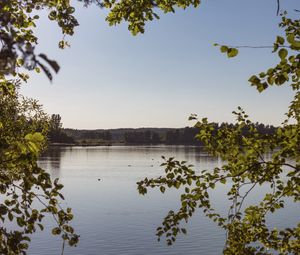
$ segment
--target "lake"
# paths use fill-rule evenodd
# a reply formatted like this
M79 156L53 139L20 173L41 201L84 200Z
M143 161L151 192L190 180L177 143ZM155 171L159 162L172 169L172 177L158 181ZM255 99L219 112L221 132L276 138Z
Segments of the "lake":
M80 241L77 247L70 247L66 246L64 254L93 255L146 255L150 254L165 255L221 254L224 244L225 232L220 229L212 222L205 218L200 210L194 216L185 226L188 231L187 235L180 235L174 245L168 247L164 240L157 242L155 234L156 230L169 210L178 208L180 198L178 190L172 190L162 194L156 190L150 190L146 196L138 195L136 182L146 177L157 177L164 174L163 168L159 166L163 162L161 156L169 157L173 156L180 160L186 160L200 170L221 166L221 162L218 158L210 157L198 147L180 146L112 146L110 147L52 147L39 159L39 165L51 173L52 178L59 178L64 185L63 193L66 199L62 205L72 207L75 216L72 225L80 236ZM45 222L46 229L32 236L32 242L28 254L41 255L52 255L61 253L62 240L50 234L51 228L55 224L50 217ZM289 202L289 207L276 213L276 217L270 217L270 224L280 227L288 227L300 221L299 212L300 206ZM213 204L220 212L226 213L228 204L224 198L226 186L219 187L212 193ZM260 192L256 191L249 198L250 202L256 201L261 195L264 187L260 187Z

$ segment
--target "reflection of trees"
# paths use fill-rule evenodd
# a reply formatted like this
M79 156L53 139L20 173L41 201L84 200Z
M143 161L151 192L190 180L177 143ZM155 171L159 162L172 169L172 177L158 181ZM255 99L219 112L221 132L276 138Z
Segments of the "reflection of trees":
M193 160L198 165L204 166L209 165L213 162L214 164L217 160L218 162L218 158L210 155L204 150L202 146L185 146L183 147L184 151L184 157L188 160L192 162ZM182 148L180 145L178 148Z
M57 146L50 146L52 147L48 147L46 151L43 152L40 158L39 163L40 166L45 169L50 173L52 178L55 178L60 177L61 161L62 156L63 158L64 151L61 147Z

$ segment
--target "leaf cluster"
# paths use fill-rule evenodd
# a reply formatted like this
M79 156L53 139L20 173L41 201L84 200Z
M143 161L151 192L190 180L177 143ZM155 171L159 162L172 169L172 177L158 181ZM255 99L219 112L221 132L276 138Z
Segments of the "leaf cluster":
M176 9L185 9L191 6L196 7L200 6L201 0L78 0L83 3L87 6L94 4L100 7L108 10L108 14L106 20L111 26L119 24L123 22L128 23L128 30L134 35L145 32L145 26L147 22L160 18L159 13L175 13Z
M4 226L0 228L0 254L25 254L30 242L30 235L34 233L38 229L43 230L43 218L48 214L53 215L57 225L52 233L60 236L71 245L75 245L78 241L78 236L69 224L73 217L71 209L64 210L61 206L61 202L64 198L61 192L63 185L56 180L51 180L50 175L38 166L37 159L41 151L45 148L46 142L45 137L48 131L48 116L41 110L41 106L34 100L23 98L18 94L17 89L18 85L11 81L2 81L2 88L11 86L10 90L0 90L0 190L3 199L0 205L0 220ZM15 230L6 229L7 222L13 222L19 227ZM41 205L36 207L37 203Z
M29 70L35 70L38 72L42 69L51 81L52 80L52 76L48 66L52 68L56 72L58 72L59 68L58 64L53 60L49 60L45 54L35 54L35 47L38 43L38 39L35 34L34 29L36 26L36 21L40 18L37 14L39 11L44 10L48 12L48 18L53 21L56 22L61 29L63 35L73 35L74 29L78 24L78 23L73 14L75 10L70 4L70 0L52 0L48 1L40 0L31 1L15 0L4 0L0 2L0 40L1 44L0 53L0 75L5 75L12 74L26 81L28 77L21 73L19 74L18 70L21 66ZM59 42L59 47L64 49L68 44L63 40Z
M175 241L178 233L185 233L182 223L187 222L197 209L201 208L206 216L218 224L226 233L226 241L223 253L228 255L239 254L273 254L277 252L281 254L300 254L300 222L291 228L273 229L269 227L266 221L267 215L285 207L287 199L300 203L300 110L299 81L300 76L299 51L298 42L300 42L299 30L299 20L294 20L283 17L280 25L285 31L285 37L278 36L274 44L273 52L279 56L279 64L265 72L252 76L248 81L261 92L272 85L288 85L295 94L286 114L288 116L274 134L261 134L241 107L232 113L236 116L236 125L224 125L216 130L215 123L211 123L205 118L199 121L194 114L189 118L196 121L195 127L200 130L195 137L204 143L204 148L209 154L220 158L224 164L220 167L196 171L184 162L180 162L172 158L166 159L162 165L165 169L165 174L157 178L145 179L137 183L139 194L146 194L149 188L159 188L163 194L168 188L182 188L183 192L180 197L180 209L175 213L172 209L164 219L161 226L157 229L158 240L164 236L169 246ZM220 215L212 206L210 196L215 187L225 185L228 190L226 195L230 204L227 215ZM250 194L255 190L259 190L262 186L268 187L268 191L259 202L246 206L245 202ZM239 53L232 48L225 46L219 46L222 52L227 53L228 57L233 57ZM285 42L289 43L286 48Z

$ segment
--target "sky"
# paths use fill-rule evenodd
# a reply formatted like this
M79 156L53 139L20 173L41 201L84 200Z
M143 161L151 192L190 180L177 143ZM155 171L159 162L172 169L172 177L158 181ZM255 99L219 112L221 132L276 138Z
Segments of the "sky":
M55 23L48 21L45 13L40 14L41 18L38 24L37 33L40 41L36 51L46 53L48 57L57 61L62 68L51 84L44 74L32 74L30 80L21 89L22 94L39 100L48 114L61 114L64 127L82 129L134 128L141 127L180 127L191 126L195 123L187 120L190 114L197 114L199 118L207 117L212 122L234 122L232 111L241 106L250 116L252 120L268 124L279 125L284 119L284 115L293 95L288 87L273 87L260 94L247 81L250 76L266 70L277 63L279 57L271 53L271 49L241 49L238 57L229 59L213 46L214 43L233 45L272 45L277 35L283 32L277 27L280 19L276 14L277 5L275 0L246 0L208 0L202 2L199 8L189 8L185 10L177 10L175 14L160 14L160 20L147 23L145 34L133 36L129 32L125 23L115 27L110 27L105 20L106 11L95 6L87 8L76 2L76 16L80 24L73 37L67 38L71 45L70 49L62 50L58 49L58 42L63 38ZM299 7L298 0L284 0L280 8L290 10Z

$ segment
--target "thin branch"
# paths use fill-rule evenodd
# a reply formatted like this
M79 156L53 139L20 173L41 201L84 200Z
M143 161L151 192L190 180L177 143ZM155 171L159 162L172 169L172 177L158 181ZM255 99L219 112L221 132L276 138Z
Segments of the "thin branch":
M275 46L267 45L257 46L243 45L231 46L233 45L228 45L228 47L233 48L243 48L258 49L273 49L274 47ZM280 45L279 48L291 48L290 46L286 45Z
M270 212L270 208L282 198L286 196L288 192L289 194L290 190L287 190L284 192L279 196L275 199L271 205L272 206L270 206L266 208L264 214L263 213L264 217L268 212L269 210ZM296 188L297 186L297 184L294 184L292 187L292 188Z
M62 249L61 251L61 255L65 254L64 253L65 245L65 240L63 240Z
M259 182L255 182L250 189L246 192L244 196L243 196L237 211L240 212L241 209L245 199L248 195L254 188L257 184Z
M277 0L277 17L279 15L280 9L280 0Z
M55 213L51 212L50 212L54 220L63 233L68 235L68 234L61 226L61 224ZM46 196L33 193L31 193L46 209L48 207L46 203L39 197L41 197L45 198ZM18 189L25 193L29 194L29 192L20 186L13 183L13 187ZM65 240L64 238L62 246L62 250L61 255L65 254L64 253L65 245ZM60 209L61 209L61 206L58 204L57 204Z

